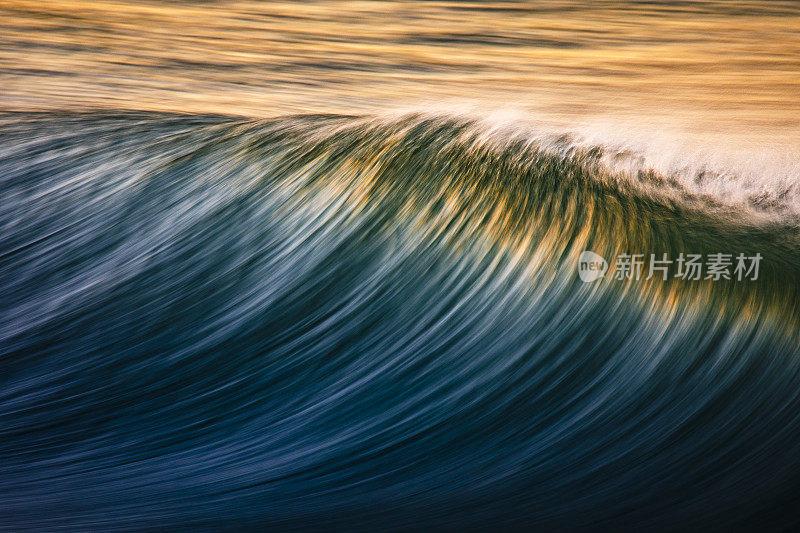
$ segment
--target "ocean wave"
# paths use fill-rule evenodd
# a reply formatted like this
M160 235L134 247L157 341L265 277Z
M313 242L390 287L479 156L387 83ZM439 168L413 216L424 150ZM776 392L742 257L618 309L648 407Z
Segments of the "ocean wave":
M433 527L468 529L482 526L638 529L673 523L692 527L796 524L796 495L800 488L799 225L782 186L742 200L691 188L692 180L647 166L647 158L565 134L542 133L467 117L421 114L387 117L312 115L264 120L141 114L6 114L0 120L0 343L3 370L0 397L0 494L6 510L5 528L144 529L170 525L207 529L242 527L321 528ZM609 260L625 253L651 257L722 253L764 256L758 280L604 279L584 284L576 273L580 255L588 249Z

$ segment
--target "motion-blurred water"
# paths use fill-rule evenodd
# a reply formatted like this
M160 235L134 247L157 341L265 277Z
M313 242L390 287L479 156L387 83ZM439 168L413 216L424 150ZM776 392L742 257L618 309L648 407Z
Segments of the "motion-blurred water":
M798 293L800 256L796 218L758 203L737 212L687 193L652 173L619 176L603 169L601 152L506 134L487 136L485 124L445 117L409 117L395 121L317 116L254 122L211 117L174 117L145 114L61 116L16 115L3 125L0 202L0 346L3 368L0 396L0 487L6 528L134 529L192 524L196 527L465 527L478 525L636 528L663 525L794 524L800 468ZM586 286L576 276L577 255L587 248L609 258L620 253L762 253L764 261L756 281L606 280Z
M760 148L766 140L779 143L800 138L800 5L792 1L681 1L403 2L333 1L273 2L67 1L6 0L0 4L0 81L4 109L36 109L104 107L269 116L298 112L370 113L389 107L508 107L529 111L539 119L574 125L577 120L612 122L618 127L680 130L682 135L731 136Z
M800 522L800 184L797 171L799 8L790 2L345 2L5 2L0 3L0 460L0 530L469 529L795 529ZM603 279L583 284L575 270L584 249L611 260L620 254L761 254L763 260L756 280Z

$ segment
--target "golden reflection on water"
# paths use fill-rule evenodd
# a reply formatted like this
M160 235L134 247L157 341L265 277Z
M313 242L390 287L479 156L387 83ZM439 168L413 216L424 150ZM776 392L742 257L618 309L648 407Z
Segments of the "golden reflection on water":
M800 132L800 2L686 2L315 2L17 1L0 2L0 106L4 110L117 108L271 116L300 112L362 113L394 108L463 106L522 109L541 119L562 124L593 117L609 117L625 123L686 128L708 135L716 134L796 145Z

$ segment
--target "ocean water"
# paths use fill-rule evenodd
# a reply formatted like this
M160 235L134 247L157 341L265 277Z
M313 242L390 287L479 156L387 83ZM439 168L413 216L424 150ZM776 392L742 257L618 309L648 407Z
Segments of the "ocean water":
M800 158L800 9L795 2L52 2L5 1L0 10L0 530L204 530L793 530L800 522ZM641 253L646 274L656 257L731 254L730 278L668 276L614 277L615 258ZM586 249L608 261L606 276L584 283L579 269ZM760 258L758 274L736 278L736 255Z
M0 76L4 110L113 108L270 117L302 112L373 113L391 108L448 108L459 105L481 109L514 109L563 125L602 120L629 127L674 130L682 135L725 136L762 145L765 138L775 142L800 133L800 34L800 7L795 1L659 1L425 2L315 1L290 2L206 1L61 1L8 0L0 4Z

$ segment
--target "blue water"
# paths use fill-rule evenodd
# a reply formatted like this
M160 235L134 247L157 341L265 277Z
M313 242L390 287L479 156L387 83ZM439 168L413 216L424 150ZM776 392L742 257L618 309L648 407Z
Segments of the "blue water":
M303 529L367 530L404 529L791 529L797 526L800 485L800 350L797 223L789 218L758 222L692 196L652 172L627 180L601 170L597 150L553 152L518 137L490 143L470 120L413 116L392 121L340 116L306 116L255 122L213 116L16 114L4 116L0 130L0 530ZM760 252L764 257L759 280L749 282L660 280L580 282L575 258L585 248L601 253Z

